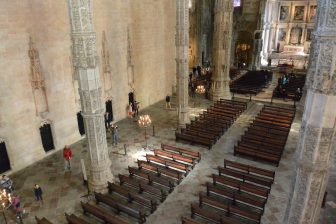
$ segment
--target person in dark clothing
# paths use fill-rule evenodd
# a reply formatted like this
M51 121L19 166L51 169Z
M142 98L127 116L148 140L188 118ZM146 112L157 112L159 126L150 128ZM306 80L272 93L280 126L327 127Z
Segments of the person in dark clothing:
M195 85L192 83L191 88L191 97L194 98L195 97L195 93L196 89Z
M137 117L138 116L139 110L139 102L135 101L134 102L132 105L133 115L134 118L136 114Z
M169 109L167 108L171 109L170 98L170 97L168 94L166 97L166 109Z
M41 201L43 204L42 192L43 194L41 187L39 185L35 184L34 190L35 198L36 196L36 201L42 200Z

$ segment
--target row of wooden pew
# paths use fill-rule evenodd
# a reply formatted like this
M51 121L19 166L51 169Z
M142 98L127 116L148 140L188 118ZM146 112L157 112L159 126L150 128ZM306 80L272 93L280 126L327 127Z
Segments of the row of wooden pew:
M272 72L266 71L248 71L248 72L230 84L230 91L234 93L247 94L253 94L255 95L261 91L272 79Z
M146 160L137 160L137 167L128 166L128 175L118 174L119 184L108 182L108 194L103 194L94 192L95 203L91 201L86 203L80 202L84 213L90 217L79 217L73 214L70 215L66 214L66 218L69 224L89 223L93 220L98 220L112 224L116 223L120 224L137 222L142 223L146 222L146 218L157 209L158 205L164 201L167 197L196 164L201 160L201 156L199 152L164 144L161 144L161 148L153 150L153 154L145 154ZM42 224L47 223L45 218L41 219L36 218L37 222Z
M294 109L269 106L265 105L258 115L256 117L253 122L245 132L245 134L234 148L234 155L241 155L251 157L254 159L264 160L275 164L278 166L283 152L295 113Z
M206 183L206 193L199 193L199 203L191 204L191 218L185 217L182 218L182 224L201 224L210 221L215 223L230 224L260 223L261 217L263 214L265 205L272 185L274 181L275 172L244 164L228 160L224 160L224 167L218 167L218 174L212 174L212 183Z
M205 111L197 117L191 123L186 125L186 128L182 128L180 132L175 132L176 141L183 140L191 143L192 144L204 145L210 149L216 142L233 123L238 116L247 108L247 103L238 101L221 99L216 102Z

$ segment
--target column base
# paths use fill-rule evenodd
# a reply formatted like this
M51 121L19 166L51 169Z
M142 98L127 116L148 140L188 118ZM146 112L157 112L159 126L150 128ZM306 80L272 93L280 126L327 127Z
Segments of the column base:
M179 114L179 120L178 127L181 128L185 128L187 123L189 123L189 110L185 108L186 109L181 110L181 112Z
M209 96L212 101L216 101L221 99L225 99L230 100L232 99L232 96L229 90L219 91L220 90L215 91L217 90L213 91L211 91L209 95Z
M88 183L89 191L92 192L94 191L100 193L107 193L108 189L107 187L108 185L107 181L112 182L113 182L113 176L111 172L110 167L109 165L102 165L104 166L100 166L93 168L91 167L90 171L90 175L88 179Z

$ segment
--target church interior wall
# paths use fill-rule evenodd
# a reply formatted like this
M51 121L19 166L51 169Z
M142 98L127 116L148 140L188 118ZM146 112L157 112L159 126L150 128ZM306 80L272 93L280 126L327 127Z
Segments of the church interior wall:
M78 129L76 114L80 110L77 85L72 66L70 25L67 0L56 1L52 0L20 0L16 1L0 1L0 42L0 78L0 136L5 139L11 165L11 171L19 170L41 159L68 144L73 143L81 139ZM168 0L161 1L151 0L137 1L113 0L93 1L93 11L94 21L97 37L97 54L101 59L103 30L105 32L110 66L111 64L112 91L109 97L105 90L102 63L100 63L101 69L102 102L111 96L113 103L113 114L116 122L126 117L126 107L128 103L128 93L133 86L135 92L136 100L140 102L141 109L165 98L165 94L170 94L176 76L175 61L175 2ZM31 62L28 54L29 46L29 38L31 36L34 48L38 51L41 73L44 80L45 96L39 96L47 105L47 109L41 112L37 109L39 105L34 100L31 72ZM43 150L39 128L45 122L50 123L55 149L47 153ZM127 58L128 43L132 42L132 58L134 66L134 80L129 81ZM131 41L128 37L128 29L131 34Z

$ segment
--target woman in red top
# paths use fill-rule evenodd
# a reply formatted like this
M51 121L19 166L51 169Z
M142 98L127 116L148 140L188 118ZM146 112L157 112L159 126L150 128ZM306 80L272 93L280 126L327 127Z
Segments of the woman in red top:
M65 160L65 170L67 170L71 171L71 166L72 152L70 148L66 145L65 146L63 150L63 156Z

